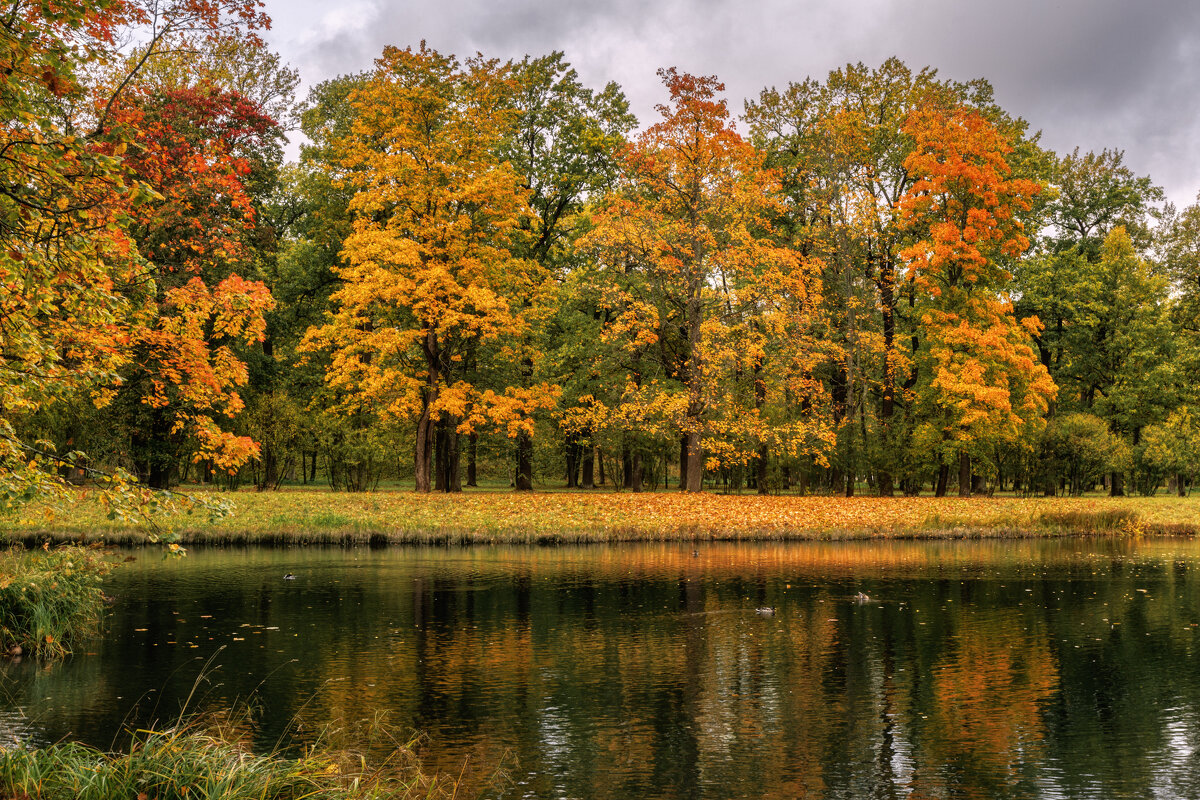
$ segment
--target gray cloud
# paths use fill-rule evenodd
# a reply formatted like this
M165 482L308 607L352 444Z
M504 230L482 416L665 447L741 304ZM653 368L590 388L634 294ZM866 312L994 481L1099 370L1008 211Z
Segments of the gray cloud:
M385 44L414 45L422 38L443 52L483 54L505 58L563 50L589 84L621 83L642 122L652 122L663 92L654 71L663 65L718 76L727 83L731 109L740 110L743 98L756 96L763 87L825 74L850 61L872 65L896 54L913 67L934 66L943 76L963 80L984 76L995 86L998 102L1044 132L1044 144L1056 150L1115 148L1125 150L1127 163L1140 174L1150 174L1177 203L1191 202L1200 186L1200 118L1195 87L1200 76L1200 5L1190 0L1011 0L1004 4L971 0L617 0L605 2L582 0L347 0L334 9L312 0L266 0L276 22L270 41L311 85L336 74L366 69Z

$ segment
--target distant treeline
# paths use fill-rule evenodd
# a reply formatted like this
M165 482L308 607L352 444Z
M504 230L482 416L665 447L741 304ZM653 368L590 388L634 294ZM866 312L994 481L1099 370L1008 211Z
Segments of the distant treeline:
M266 20L252 4L174 1L153 27L136 1L89 2L65 11L47 0L10 17L10 72L0 86L8 126L0 132L0 272L4 493L14 503L58 479L89 480L124 470L159 489L190 480L275 489L285 480L367 491L386 478L441 492L498 480L519 490L545 485L897 494L1048 493L1185 491L1200 465L1197 408L1200 205L1177 211L1150 178L1126 168L1120 150L1057 155L996 103L987 81L954 82L890 59L877 67L854 65L762 93L736 115L716 78L663 70L660 115L639 129L619 86L585 87L560 52L514 62L449 56L428 48L387 48L370 72L331 79L295 101L298 77L254 35ZM306 136L299 163L283 163L284 128L293 124Z

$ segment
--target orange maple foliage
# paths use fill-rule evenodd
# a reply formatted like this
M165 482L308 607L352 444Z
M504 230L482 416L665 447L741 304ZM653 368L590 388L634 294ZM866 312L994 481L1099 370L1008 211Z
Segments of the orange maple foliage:
M278 134L278 126L241 96L201 85L155 92L132 91L111 110L111 124L129 130L137 145L126 155L126 165L157 193L154 198L126 206L127 224L137 243L145 278L129 291L139 301L137 321L126 334L135 365L125 384L151 411L149 429L137 432L152 449L193 437L193 460L211 460L215 467L233 472L259 452L253 440L221 429L217 417L233 417L244 408L236 389L247 381L247 371L235 348L262 340L265 332L265 313L275 305L263 282L247 280L233 271L250 266L253 255L247 239L254 226L254 209L246 184L259 150ZM164 489L169 477L153 466L162 460L152 460L147 474L150 483Z
M156 194L128 168L134 127L114 122L113 113L127 98L146 59L127 63L122 48L131 41L147 41L146 54L175 34L236 30L253 35L253 30L268 25L259 0L86 0L67 4L38 0L12 4L0 25L0 60L6 65L0 83L0 102L5 122L0 133L0 219L0 303L5 323L0 334L0 356L6 368L0 386L0 437L4 440L0 478L9 497L54 490L53 471L24 470L30 452L49 465L77 464L76 456L50 454L17 439L9 415L27 413L59 398L88 395L100 406L112 401L122 373L135 357L134 346L148 324L143 305L147 272L130 229L133 210ZM111 80L89 89L89 79L108 73ZM108 71L123 63L120 73Z
M45 113L49 102L82 100L85 90L79 67L114 49L116 30L130 20L131 8L124 2L69 4L36 2L14 4L5 16L0 44L0 61L4 66L0 97L4 122L0 130L0 314L0 358L5 366L0 395L7 435L8 414L28 412L57 397L111 383L122 354L114 333L129 310L117 284L130 276L126 270L130 244L120 227L119 200L127 191L119 160L76 132L67 133Z
M928 105L913 112L904 129L914 139L914 149L904 163L917 178L898 205L903 222L919 239L900 254L908 263L908 272L922 299L919 309L920 351L915 355L922 378L915 391L918 407L917 444L945 456L1000 442L1018 444L1044 425L1044 415L1057 390L1046 369L1035 356L1031 338L1041 327L1035 316L1018 321L1006 291L1012 276L1004 264L1029 247L1018 213L1030 209L1030 199L1041 190L1037 182L1013 177L1005 157L1011 150L1001 133L979 113L960 108L949 112Z

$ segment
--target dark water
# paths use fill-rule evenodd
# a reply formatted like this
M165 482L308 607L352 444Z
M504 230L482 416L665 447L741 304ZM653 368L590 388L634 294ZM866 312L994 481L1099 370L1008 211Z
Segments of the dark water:
M121 728L172 720L187 697L191 711L240 707L257 746L264 750L325 723L348 723L384 710L392 723L428 733L428 762L446 770L506 763L514 779L504 796L547 798L1200 798L1200 545L1192 542L1003 542L704 545L695 556L690 545L535 549L196 551L184 560L164 562L152 551L114 573L108 592L116 597L104 637L64 663L46 668L27 662L0 666L0 737L48 741L71 737L106 747L122 741Z

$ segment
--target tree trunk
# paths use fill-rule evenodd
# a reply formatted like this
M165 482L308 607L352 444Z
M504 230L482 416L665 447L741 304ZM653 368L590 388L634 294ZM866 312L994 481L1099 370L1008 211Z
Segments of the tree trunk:
M278 464L277 454L274 447L264 443L260 450L260 458L263 470L261 480L257 482L256 488L260 491L268 490L277 488L279 483Z
M687 491L688 451L688 436L682 435L680 439L680 457L679 455L680 472L679 487L680 491Z
M969 497L971 494L971 465L970 456L965 450L961 450L959 454L959 462L958 493L960 497Z
M415 453L414 457L415 479L415 491L428 494L432 489L431 483L435 432L435 425L429 416L429 402L424 402L421 415L417 421Z
M438 421L436 427L435 490L450 493L462 492L460 464L460 437L456 429L459 423L458 419L447 416Z
M448 491L447 477L448 473L448 461L447 420L444 416L435 424L435 454L434 459L435 481L434 490L440 492Z
M533 445L531 437L523 431L518 434L517 441L517 469L515 487L517 491L532 491L532 453Z
M883 464L887 464L892 452L892 423L894 414L895 376L893 353L895 333L895 314L894 269L889 258L885 255L880 265L879 283L884 344L884 369L881 395L880 416L880 435L883 445ZM886 466L881 466L878 471L878 495L883 496L894 496L893 478L890 469Z
M150 461L149 466L146 483L151 488L161 490L166 490L170 488L170 478L171 474L170 463L166 458L152 457Z
M417 424L414 455L415 469L415 491L429 494L431 490L436 425L431 416L431 410L438 397L440 376L440 351L435 333L429 331L422 342L422 350L425 357L427 368L426 380L421 393L422 408Z
M469 435L468 442L467 475L467 486L472 487L477 487L477 462L478 434L473 432Z
M1112 472L1110 496L1116 497L1125 495L1123 474L1119 472Z
M594 461L595 451L593 447L589 445L584 447L582 459L582 479L580 488L590 490L595 488L594 477Z
M631 455L629 471L630 478L628 486L633 492L638 493L642 492L644 480L644 467L641 454L635 451Z
M761 443L757 449L757 460L754 481L756 493L765 496L768 492L767 482L768 464L768 448L765 443ZM761 416L766 400L766 381L763 376L763 358L760 353L756 358L754 364L754 395L755 411Z
M768 494L768 455L767 446L764 444L759 446L758 453L756 484L757 494L764 495Z
M835 427L840 428L846 416L849 398L847 370L843 361L835 364L830 383L830 391L832 402L832 411ZM853 435L853 425L848 425L842 430L847 430L849 435L838 434L829 475L830 484L829 488L831 495L844 494L846 471L842 467L853 463L847 446L846 458L842 457L844 441Z
M686 491L691 492L702 492L703 464L703 456L701 450L701 438L699 432L687 434L687 452Z
M456 429L460 421L451 417L447 422L446 445L447 452L445 462L446 467L445 492L462 493L462 485L460 465L460 435Z
M152 489L169 490L173 471L173 460L171 440L170 424L161 409L153 409L150 418L141 430L135 430L131 444L142 461L139 465L139 478Z
M566 471L566 488L570 489L578 487L578 473L581 448L577 439L573 436L566 441L565 449Z
M604 486L606 483L605 466L605 461L603 452L598 447L596 451L596 456L599 466L599 475L598 482L600 486Z
M943 463L939 465L939 469L935 486L935 497L943 497L946 495L949 473L949 465Z
M703 468L703 455L701 451L701 437L703 408L702 397L705 368L701 352L703 314L702 297L704 278L700 266L701 246L693 250L694 263L690 265L691 273L688 277L687 300L685 310L688 340L686 368L686 382L689 394L686 415L686 441L687 463L685 475L685 490L689 492L702 492ZM693 211L693 226L697 222Z
M533 446L532 435L523 431L518 434L517 441L517 473L515 481L515 487L517 491L532 491L532 466ZM532 357L527 357L522 360L521 372L522 386L531 386L534 369Z

